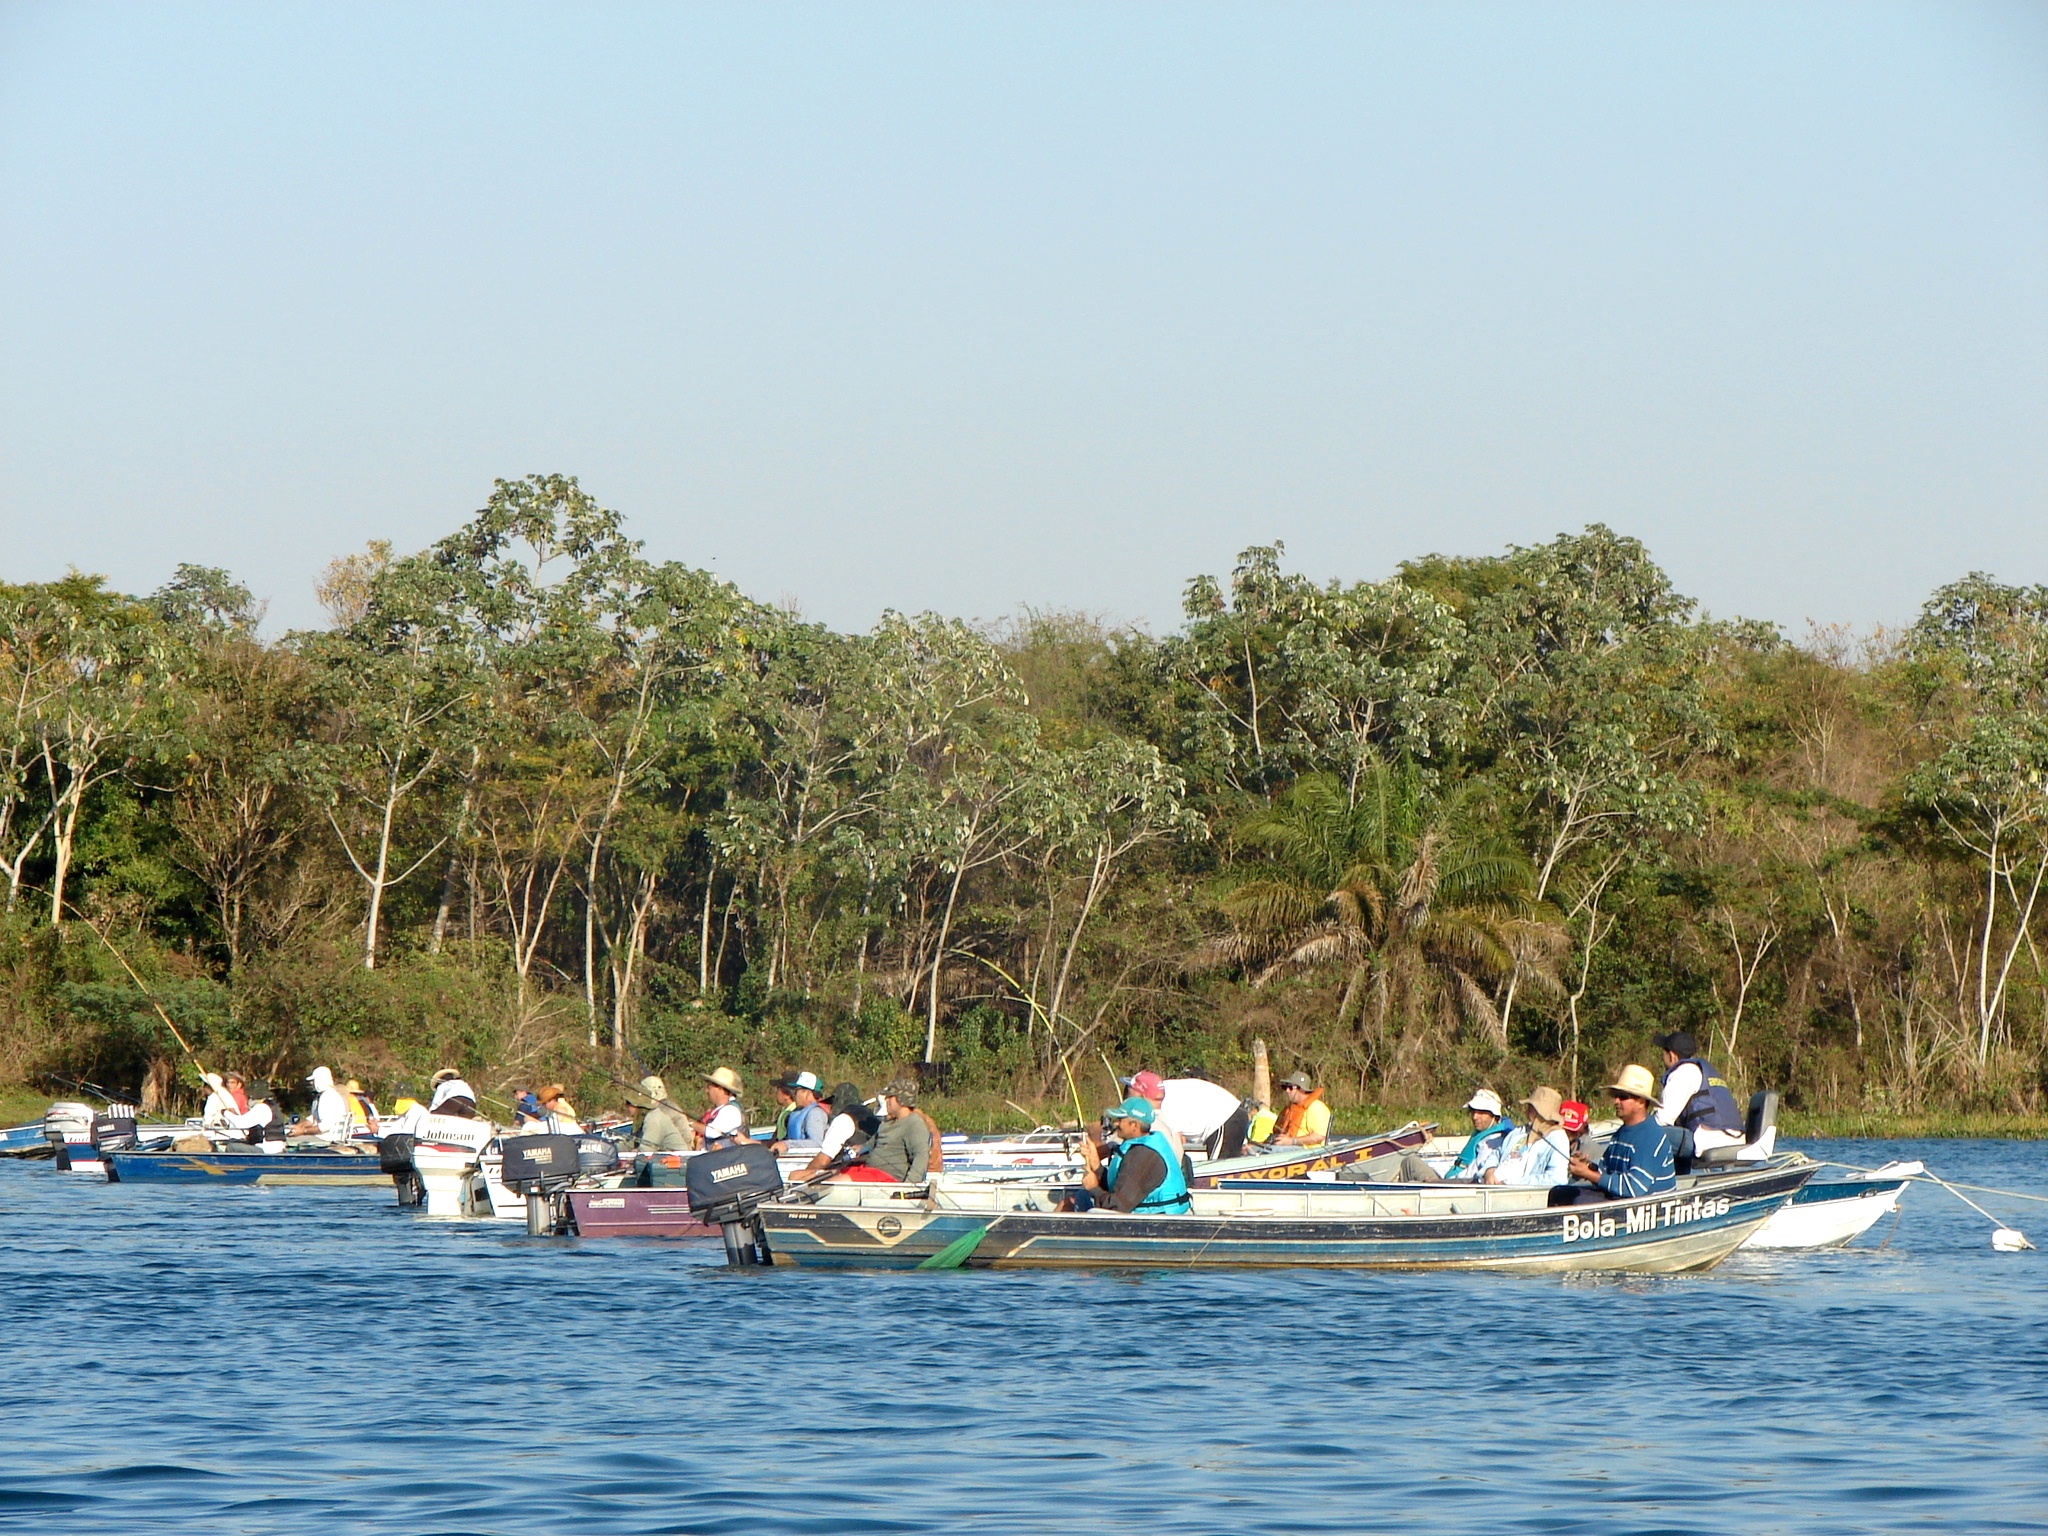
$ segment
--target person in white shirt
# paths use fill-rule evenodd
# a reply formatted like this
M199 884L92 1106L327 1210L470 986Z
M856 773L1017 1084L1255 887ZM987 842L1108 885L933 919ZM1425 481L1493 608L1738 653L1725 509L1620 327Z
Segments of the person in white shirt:
M346 1142L353 1133L354 1115L351 1103L336 1087L331 1070L325 1066L317 1066L305 1081L313 1088L315 1099L309 1114L288 1128L287 1135L302 1138L315 1137L332 1142Z
M1569 1182L1570 1145L1561 1125L1564 1102L1559 1091L1544 1085L1534 1090L1522 1103L1529 1110L1529 1124L1513 1129L1502 1144L1499 1160L1482 1175L1481 1183L1552 1188Z
M742 1089L739 1075L728 1067L722 1066L704 1076L709 1106L701 1120L704 1150L716 1150L747 1142L745 1115L740 1103Z
M1745 1118L1727 1083L1711 1065L1698 1055L1696 1039L1689 1031L1679 1030L1655 1037L1662 1051L1666 1069L1653 1115L1657 1123L1684 1133L1674 1151L1679 1158L1688 1159L1718 1148L1743 1145L1745 1141Z
M818 1151L792 1182L803 1182L832 1168L845 1150L872 1139L879 1128L879 1117L866 1104L857 1086L851 1082L843 1082L836 1086L828 1101L832 1114Z
M206 1072L203 1079L209 1085L210 1092L202 1108L201 1124L210 1127L223 1127L228 1125L230 1115L247 1113L248 1102L244 1080L239 1073L230 1072L224 1075Z
M1127 1088L1155 1105L1154 1127L1185 1158L1191 1148L1202 1150L1207 1157L1226 1157L1240 1154L1250 1117L1238 1095L1221 1085L1201 1078L1163 1079L1146 1069L1128 1081Z

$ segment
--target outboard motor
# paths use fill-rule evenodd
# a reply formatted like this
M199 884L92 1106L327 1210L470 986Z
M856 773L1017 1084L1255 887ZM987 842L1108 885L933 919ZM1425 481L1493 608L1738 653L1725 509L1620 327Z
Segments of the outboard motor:
M615 1172L621 1165L620 1151L616 1143L603 1136L586 1135L578 1138L578 1169L581 1176L598 1176Z
M426 1189L413 1157L415 1138L408 1133L393 1133L382 1137L378 1143L380 1170L391 1175L399 1204L403 1206L417 1206L425 1203Z
M772 1265L773 1258L759 1214L760 1205L780 1192L784 1184L773 1151L768 1145L753 1143L698 1154L688 1160L685 1169L690 1208L700 1218L720 1225L730 1266Z
M562 1133L504 1138L501 1142L502 1163L501 1178L508 1188L526 1197L527 1229L531 1236L555 1235L568 1231L571 1222L565 1193L581 1173L581 1138Z
M103 1152L132 1149L138 1144L134 1106L110 1102L105 1111L93 1117L89 1140Z

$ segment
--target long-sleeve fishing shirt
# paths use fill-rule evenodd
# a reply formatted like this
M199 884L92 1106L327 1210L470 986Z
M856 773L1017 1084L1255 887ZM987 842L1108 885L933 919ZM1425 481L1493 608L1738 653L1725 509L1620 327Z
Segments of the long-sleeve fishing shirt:
M1664 1127L1648 1118L1635 1125L1623 1125L1612 1137L1603 1156L1598 1186L1613 1197L1621 1200L1675 1189L1675 1171L1671 1143Z

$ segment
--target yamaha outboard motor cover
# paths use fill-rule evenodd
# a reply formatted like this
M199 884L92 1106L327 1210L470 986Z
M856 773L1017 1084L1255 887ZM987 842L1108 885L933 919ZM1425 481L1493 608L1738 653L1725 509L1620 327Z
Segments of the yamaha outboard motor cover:
M413 1151L416 1139L408 1133L392 1133L381 1138L379 1142L380 1171L390 1174L402 1173L414 1166Z
M92 1143L104 1150L120 1150L133 1148L138 1140L133 1106L110 1104L106 1112L94 1116L90 1136Z
M543 1185L566 1185L580 1173L579 1137L562 1134L542 1134L508 1138L502 1141L502 1180L514 1192L527 1193Z
M721 1207L732 1209L750 1206L779 1192L783 1183L773 1150L765 1144L754 1143L698 1154L687 1161L685 1169L690 1208L706 1219L717 1219L712 1213Z
M621 1162L618 1146L608 1138L600 1136L583 1136L578 1139L578 1169L581 1175L607 1174L616 1170Z

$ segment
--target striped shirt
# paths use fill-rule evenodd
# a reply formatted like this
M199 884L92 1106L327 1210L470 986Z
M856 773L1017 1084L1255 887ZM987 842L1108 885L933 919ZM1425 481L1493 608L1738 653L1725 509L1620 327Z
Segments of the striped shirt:
M1598 1186L1614 1198L1626 1199L1675 1189L1675 1169L1670 1141L1665 1128L1648 1118L1634 1126L1624 1125L1612 1137L1603 1156Z

